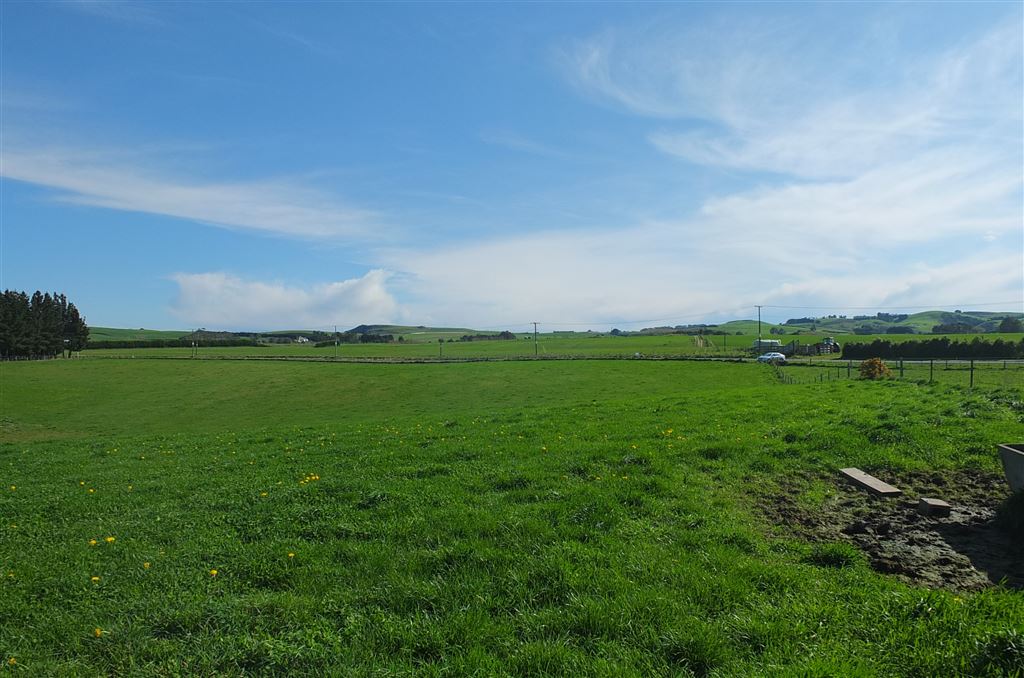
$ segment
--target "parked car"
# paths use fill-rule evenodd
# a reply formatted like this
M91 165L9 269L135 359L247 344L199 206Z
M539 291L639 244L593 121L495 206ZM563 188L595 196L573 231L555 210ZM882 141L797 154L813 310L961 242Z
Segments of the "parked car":
M758 357L756 361L764 363L781 364L786 364L786 357L784 354L777 352L768 352Z

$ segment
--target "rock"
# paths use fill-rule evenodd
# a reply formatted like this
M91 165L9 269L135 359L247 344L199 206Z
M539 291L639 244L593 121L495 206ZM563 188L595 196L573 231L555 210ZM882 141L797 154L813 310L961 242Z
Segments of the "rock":
M926 516L943 517L950 515L951 509L951 504L939 499L922 497L919 501L917 508L918 513Z

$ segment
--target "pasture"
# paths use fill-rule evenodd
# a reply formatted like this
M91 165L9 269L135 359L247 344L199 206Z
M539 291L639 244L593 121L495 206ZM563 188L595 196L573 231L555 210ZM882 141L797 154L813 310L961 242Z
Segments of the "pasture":
M381 344L373 343L318 347L311 344L280 344L227 347L199 347L198 357L338 357L342 359L381 358L419 359L438 358L485 358L502 359L526 357L630 357L638 353L647 356L698 357L749 357L757 335L714 335L694 336L677 334L617 336L581 333L555 333L541 334L535 346L532 336L523 335L513 340L486 340L463 342L457 340L459 335L441 335L434 333L427 335L405 334L406 342ZM879 338L895 343L947 336L953 341L969 342L976 336L986 340L1021 341L1022 334L985 334L979 335L843 335L836 337L840 343L852 342L867 343ZM87 357L190 357L193 352L192 348L148 348L88 349L82 353ZM763 339L778 339L785 344L795 340L803 344L816 343L825 335L769 335L766 330ZM815 359L831 359L839 356L824 355ZM446 339L438 344L438 338Z
M827 512L849 492L833 480L838 466L859 466L882 475L919 474L996 478L995 444L1024 439L1024 385L1011 381L973 390L943 382L830 380L785 384L773 367L758 364L597 360L395 365L197 360L84 360L0 364L0 575L0 655L4 669L29 675L328 674L379 675L1020 675L1024 668L1024 592L1012 585L966 590L923 587L872 569L866 556L844 540L810 542L765 509L782 494L812 511Z

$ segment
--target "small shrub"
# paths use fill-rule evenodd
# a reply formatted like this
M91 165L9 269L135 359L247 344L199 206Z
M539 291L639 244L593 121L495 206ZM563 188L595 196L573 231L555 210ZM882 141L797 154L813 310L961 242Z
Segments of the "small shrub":
M884 362L879 357L868 359L860 363L859 370L859 375L861 379L867 379L874 380L890 378L891 372Z

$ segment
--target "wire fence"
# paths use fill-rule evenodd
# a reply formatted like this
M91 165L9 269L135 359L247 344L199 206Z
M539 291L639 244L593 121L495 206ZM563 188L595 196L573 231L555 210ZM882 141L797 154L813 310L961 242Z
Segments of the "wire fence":
M971 388L1024 388L1024 360L944 360L894 360L886 363L890 371L890 378L921 383L939 383ZM793 384L819 383L860 378L859 369L860 361L845 361L833 360L828 362L794 363L777 367L778 378L782 383Z

